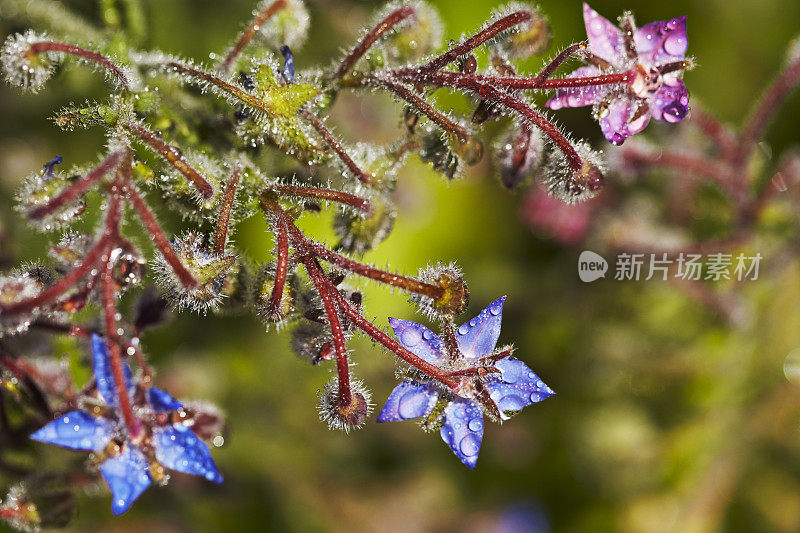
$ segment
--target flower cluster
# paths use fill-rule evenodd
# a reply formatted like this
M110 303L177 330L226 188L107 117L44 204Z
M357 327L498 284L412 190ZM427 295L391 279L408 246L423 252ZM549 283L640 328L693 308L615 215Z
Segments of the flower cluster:
M98 128L108 139L98 163L59 173L60 156L26 178L17 197L17 210L33 227L45 232L65 231L49 250L55 265L30 264L0 277L0 336L51 333L91 338L95 383L81 392L52 387L7 356L0 363L23 378L40 417L54 420L32 435L35 440L88 452L113 493L113 512L123 513L150 484L165 482L167 469L222 481L205 443L221 420L215 413L198 414L151 384L153 373L138 345L141 332L164 319L165 308L211 313L252 313L269 326L292 327L292 348L304 361L335 367L336 375L318 394L320 416L333 430L360 428L372 412L371 393L354 374L349 340L359 331L399 359L407 379L392 392L377 420L421 418L424 429L437 429L461 462L474 468L482 440L484 415L499 422L554 393L509 348L497 348L504 297L494 302L475 318L457 328L454 321L469 308L469 287L458 265L433 262L413 276L366 264L359 258L390 235L395 221L398 172L412 153L450 180L484 157L485 125L502 122L506 136L493 146L502 184L513 190L533 176L558 202L579 203L599 194L605 183L603 154L565 132L533 103L532 93L555 93L549 108L591 104L607 138L615 144L643 129L649 117L676 123L688 112L688 95L680 75L687 68L685 18L634 28L632 17L624 14L620 31L585 5L588 41L569 45L534 73L525 73L517 62L544 53L553 37L546 17L536 8L516 1L493 13L475 33L441 47L442 23L435 9L421 1L391 2L376 14L375 22L331 69L304 65L294 56L308 34L309 17L301 0L264 0L257 5L251 21L228 49L205 64L138 47L142 29L132 24L125 39L94 39L102 30L65 18L57 35L74 23L73 42L98 41L95 50L33 32L9 36L0 51L3 76L12 85L37 92L54 74L57 61L74 60L103 72L109 84L108 98L62 109L53 119L61 129ZM386 92L396 100L403 130L394 141L381 146L339 139L327 118L340 93ZM415 322L390 319L396 339L366 317L363 294L351 287L356 277L405 293L421 313L443 325L441 337ZM260 211L274 247L268 261L255 262L234 240L237 223ZM301 231L303 219L324 210L331 211L337 242L327 245ZM474 109L470 117L459 117L441 108L431 95L440 88L466 95ZM146 230L155 251L151 260L128 239L123 221L128 214ZM140 296L132 319L120 314L119 295L147 281L159 287ZM187 227L170 232L156 219L154 195L166 209L181 215ZM555 76L561 65L575 55L591 64L566 77ZM79 233L73 223L100 220L93 231ZM136 359L136 377L124 356ZM104 199L91 206L90 190ZM50 2L30 0L46 12ZM100 328L83 323L96 315ZM63 407L53 411L48 400L58 400Z

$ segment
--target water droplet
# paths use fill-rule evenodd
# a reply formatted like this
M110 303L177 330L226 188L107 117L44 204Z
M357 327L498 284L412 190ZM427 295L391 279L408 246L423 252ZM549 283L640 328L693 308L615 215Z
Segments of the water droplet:
M470 457L478 454L480 442L476 436L472 434L467 434L461 441L459 445L459 449L464 456Z
M468 426L469 430L473 432L477 432L481 430L483 425L482 421L478 419L474 419L469 422Z
M522 399L515 395L511 394L503 397L498 404L498 408L502 411L516 411L520 410L524 407L524 403Z

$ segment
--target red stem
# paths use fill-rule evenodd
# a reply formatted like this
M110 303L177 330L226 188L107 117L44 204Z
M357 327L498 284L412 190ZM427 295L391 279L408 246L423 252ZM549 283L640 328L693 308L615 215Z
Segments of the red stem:
M115 384L115 388L121 413L126 427L132 440L137 441L142 434L143 428L141 422L135 415L132 408L125 381L118 339L116 317L117 311L114 291L113 268L113 261L107 260L102 276L102 289L104 321L106 336L106 343L109 350L111 366Z
M348 53L333 75L333 79L338 79L345 75L366 52L387 32L392 28L407 18L417 14L411 6L401 6L390 13L371 30L366 34L350 53Z
M275 219L277 247L276 270L273 288L270 297L269 310L278 316L288 273L289 247L289 238L287 228L287 224L283 217L276 216Z
M102 67L115 76L126 91L130 88L130 84L122 69L113 62L104 56L96 52L84 49L80 47L66 43L46 41L34 43L30 46L30 51L34 54L38 54L42 52L58 52L79 57L96 64Z
M118 223L120 212L109 210L106 219L104 231L102 235L85 255L81 264L72 270L53 285L49 287L36 296L5 306L0 306L0 315L11 316L31 311L40 306L52 302L74 286L96 266L102 255L109 249L109 245L113 242L113 236L109 233L109 229Z
M369 265L366 265L314 243L309 241L309 245L317 256L322 259L361 276L414 293L422 295L437 300L443 296L445 290L436 285L429 284L413 278L381 270Z
M93 169L84 177L64 190L45 204L36 207L30 210L29 216L34 219L40 219L65 205L89 189L95 183L118 165L124 154L124 150L118 150L108 155L98 166Z
M280 184L269 186L268 190L272 191L279 195L293 196L331 201L341 203L352 207L369 214L373 208L368 200L352 194L336 190L294 185L284 185Z
M580 50L585 50L588 48L588 44L585 40L571 45L562 51L532 79L537 86L549 78L560 65L564 63L571 55Z
M339 384L338 390L339 396L337 405L341 408L347 408L352 401L349 372L348 355L337 307L333 300L332 293L338 293L322 270L317 260L311 256L304 258L303 262L310 277L313 282L322 301L326 313L328 324L331 330L337 362L337 369Z
M321 136L355 177L368 186L372 181L372 176L361 170L345 151L341 144L327 127L312 113L306 110L301 111L304 118L309 121L314 128Z
M246 30L240 36L235 44L228 53L220 66L220 70L224 73L228 72L236 59L254 36L258 32L265 22L282 9L286 8L287 4L285 0L276 0L262 11L258 13Z
M376 84L386 88L407 102L417 111L425 115L433 122L446 131L450 133L463 143L468 141L470 134L468 130L455 122L436 109L431 104L408 88L390 77L377 75L377 76L365 78L361 83L367 85Z
M469 85L486 85L503 89L516 89L547 90L552 89L627 83L636 75L635 71L629 71L611 74L588 77L549 79L540 79L538 74L535 78L530 78L499 76L487 76L476 74L468 74L453 72L420 72L410 68L402 68L393 72L401 80L412 83L419 83L438 86Z
M445 372L409 351L398 342L390 337L364 317L342 296L337 292L337 298L341 310L358 328L411 365L428 374L445 385L453 389L457 388L458 383L448 377Z
M235 198L236 189L242 173L242 168L237 164L234 168L228 181L224 193L221 208L213 241L214 243L214 252L218 255L224 254L227 239L230 217Z
M197 285L197 281L194 277L183 264L175 252L161 227L150 210L146 203L129 180L126 186L127 195L129 200L136 210L139 217L150 234L153 241L161 252L164 258L171 267L174 272L183 286L190 289Z
M170 164L194 184L200 193L206 200L213 196L214 192L212 185L187 163L180 153L173 147L167 143L156 134L137 122L129 121L121 124L132 133L146 145Z
M530 20L533 15L528 11L517 11L506 16L500 19L471 37L419 68L422 71L435 71L455 60L457 58L468 53L477 47L496 36L498 34L514 26Z

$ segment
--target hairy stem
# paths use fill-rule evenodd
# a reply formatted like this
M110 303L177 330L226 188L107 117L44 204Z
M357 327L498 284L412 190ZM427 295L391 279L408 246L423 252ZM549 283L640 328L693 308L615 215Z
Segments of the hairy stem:
M153 241L184 287L188 288L192 288L196 286L198 282L183 264L172 247L162 228L157 221L144 200L139 194L130 181L127 182L126 188L128 199L134 207L140 219L150 234Z
M116 316L117 312L114 290L113 269L113 264L112 260L107 260L102 275L102 289L104 324L106 333L106 341L109 352L112 371L118 403L125 425L132 440L136 441L141 437L143 429L141 422L135 415L132 408L125 381L118 339Z
M372 182L372 176L361 170L344 149L342 145L329 129L314 114L304 109L301 114L321 136L348 169L358 180L367 185Z
M117 79L121 86L126 90L130 88L130 83L122 69L112 61L101 54L73 45L65 43L49 41L43 41L34 43L30 46L30 52L35 55L44 52L56 52L70 55L78 57L95 64L103 68Z
M333 75L333 79L338 79L345 75L368 50L387 32L399 23L408 18L417 15L412 7L403 5L390 13L362 38L360 42L347 54Z
M227 73L243 50L267 20L274 16L279 10L287 8L287 2L284 0L275 0L263 10L257 14L248 27L239 37L234 45L229 51L224 59L221 63L219 69L222 73Z
M740 143L742 154L749 154L753 144L760 139L767 125L779 107L790 93L800 84L800 58L793 61L769 87L757 106L751 114L743 130Z
M367 199L348 193L332 189L326 189L306 186L277 184L269 186L268 190L280 195L306 198L329 201L340 203L361 211L368 214L372 211L371 203Z
M429 118L433 122L449 133L453 135L463 143L469 141L470 133L466 128L458 124L435 108L428 102L424 99L416 94L409 88L386 75L378 75L362 79L362 85L370 86L379 85L389 90L407 102L413 109Z
M455 60L459 57L468 53L505 30L517 25L528 21L532 18L532 14L528 11L517 11L506 16L496 21L487 27L421 67L420 71L436 71Z
M119 164L124 154L124 150L117 150L108 155L100 164L89 172L81 179L64 190L45 204L37 207L29 211L28 215L34 219L40 219L49 214L62 207L77 197L85 192L95 183Z
M323 303L329 327L331 331L337 361L338 387L338 407L343 408L348 407L352 401L352 394L350 384L348 356L338 310L331 293L338 293L338 291L332 284L325 274L315 258L306 256L303 260L306 269Z
M194 185L205 199L209 199L213 196L214 192L212 185L187 163L182 155L173 147L167 143L156 134L137 122L129 121L121 124L132 133L148 147L165 160L194 184Z
M242 167L237 164L233 170L226 185L215 233L213 240L214 246L214 252L219 255L223 255L227 241L230 217L235 198L236 189L242 173Z

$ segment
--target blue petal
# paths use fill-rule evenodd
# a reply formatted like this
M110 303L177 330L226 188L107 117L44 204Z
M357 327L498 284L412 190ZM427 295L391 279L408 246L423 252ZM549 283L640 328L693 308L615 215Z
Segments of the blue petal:
M82 411L75 410L67 413L59 418L49 423L31 435L30 438L37 441L72 449L94 451L99 450L106 446L113 436L114 428L112 422L104 418L96 418Z
M217 483L221 483L223 479L212 458L208 446L187 427L180 424L175 424L154 430L154 445L156 458L163 466L176 471L194 475L199 475Z
M436 365L445 354L444 342L434 333L424 326L415 322L411 321L393 318L388 318L389 322L394 331L396 336L402 345L417 356L432 364Z
M484 385L493 401L496 403L504 418L507 418L505 412L518 411L527 406L552 396L554 392L523 362L512 357L508 357L493 363L501 372L500 378L493 375Z
M413 381L405 381L395 387L377 418L377 422L403 421L420 417L428 414L435 404L438 393L430 386L417 383Z
M182 408L183 404L177 400L164 390L152 386L148 391L148 401L151 407L158 412L167 412L176 410Z
M151 482L148 463L143 453L136 446L125 444L120 455L108 459L101 464L100 469L102 474L109 486L113 496L112 511L115 515L119 515L127 511L133 503L149 486Z
M456 332L456 341L461 352L467 359L477 359L490 355L495 348L499 337L501 326L503 305L506 299L506 295L493 302L477 316L459 327Z
M94 333L91 338L93 361L93 366L97 389L102 399L109 405L116 406L118 402L117 398L114 378L107 344L103 338ZM135 390L133 382L131 369L127 363L123 362L123 370L124 378L129 395L132 396Z
M444 412L445 421L440 433L443 440L463 463L470 468L475 468L483 436L483 415L482 408L472 400L457 399L447 405Z

